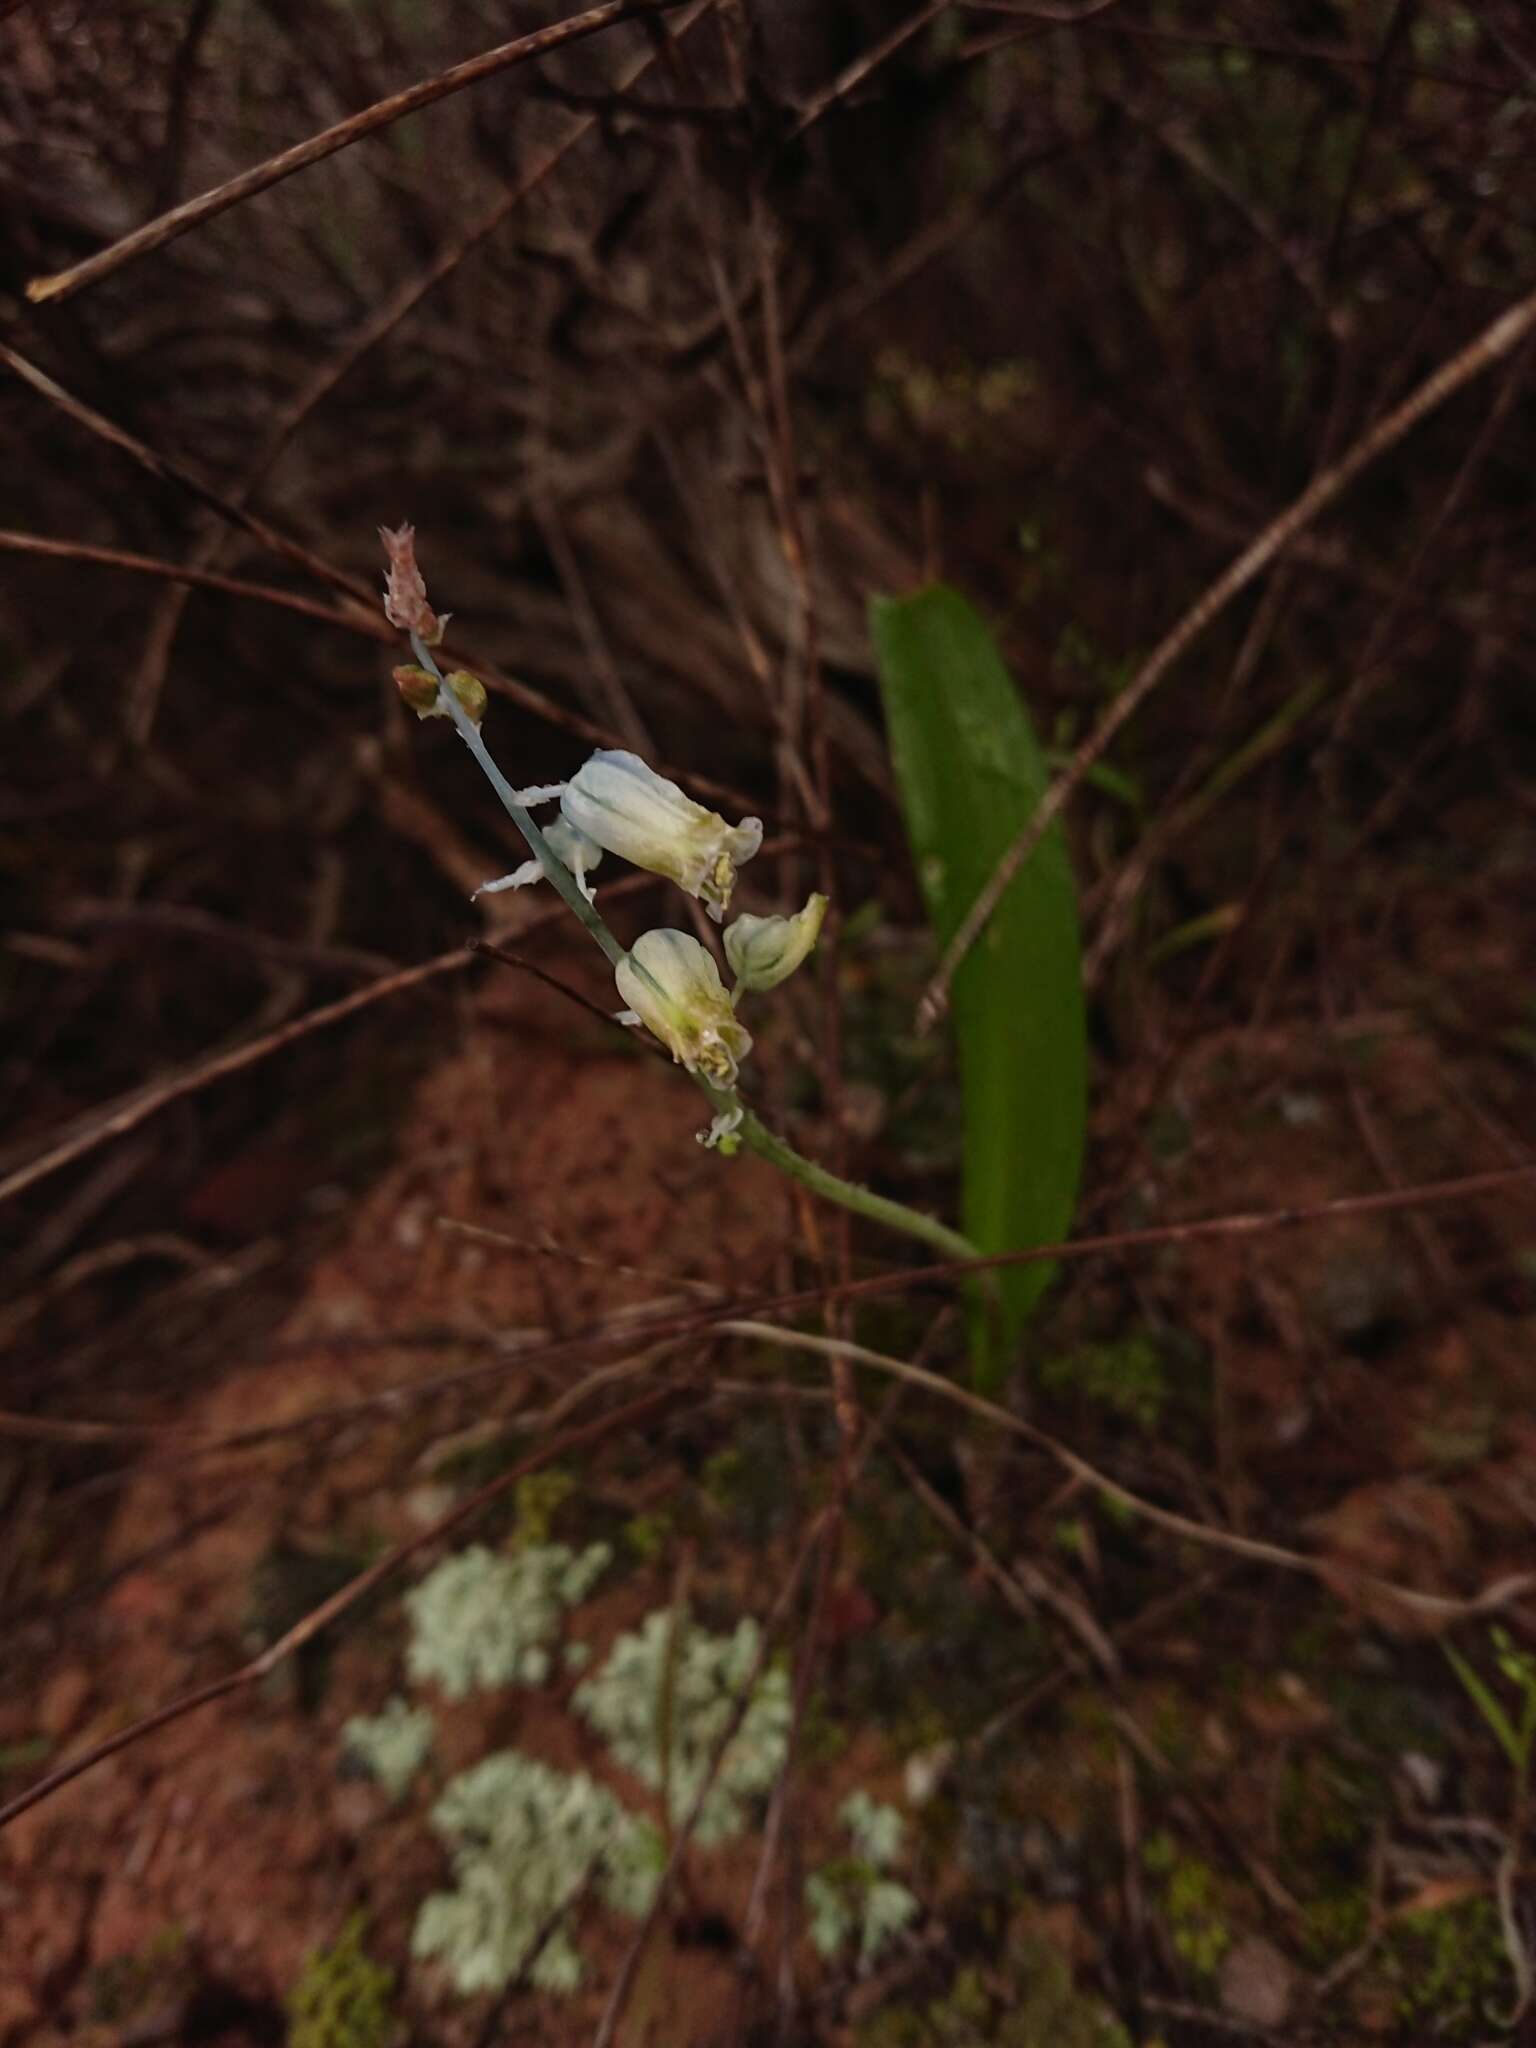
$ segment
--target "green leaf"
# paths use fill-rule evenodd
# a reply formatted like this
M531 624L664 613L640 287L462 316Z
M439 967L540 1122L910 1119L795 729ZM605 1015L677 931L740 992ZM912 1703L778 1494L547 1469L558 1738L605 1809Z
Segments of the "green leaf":
M1475 1669L1449 1641L1442 1641L1441 1646L1460 1680L1508 1757L1517 1774L1524 1772L1528 1745L1522 1741L1504 1708Z
M1086 1035L1075 890L1063 834L1053 825L1002 900L987 929L954 977L952 1004L964 1108L963 1231L983 1251L1022 1249L1061 1240L1070 1224L1080 1178L1086 1114ZM1020 696L984 623L956 592L935 585L907 599L874 601L870 618L893 758L917 873L940 945L947 943L983 885L1044 794L1049 771ZM971 1346L978 1384L996 1387L1023 1324L1050 1278L1051 1268L1030 1265L1000 1272L1001 1329L994 1335L973 1298Z

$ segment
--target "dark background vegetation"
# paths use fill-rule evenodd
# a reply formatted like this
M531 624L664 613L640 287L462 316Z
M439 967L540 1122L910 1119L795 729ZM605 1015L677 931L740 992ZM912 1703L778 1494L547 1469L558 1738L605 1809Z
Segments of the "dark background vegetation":
M516 860L502 818L447 734L404 713L373 612L380 521L414 520L432 593L493 689L487 734L515 781L569 774L593 740L632 745L769 826L765 909L831 866L850 937L765 1051L766 1086L808 1147L911 1200L953 1207L952 1084L910 1022L930 962L881 735L864 604L940 574L986 611L1058 765L1233 554L1428 374L1536 286L1536 30L1521 0L935 5L924 22L884 0L730 0L618 28L416 113L59 302L28 305L23 287L350 112L547 18L515 0L193 0L98 9L24 0L0 9L0 413L8 483L0 547L0 1177L60 1153L3 1206L0 1602L8 1643L3 1792L110 1720L124 1558L173 1555L187 1528L103 1529L138 1452L71 1427L174 1428L207 1386L262 1359L379 1188L412 1185L416 1085L484 1034L506 970L459 963L474 882ZM1536 1083L1536 422L1527 342L1392 449L1203 634L1071 808L1097 1061L1085 1230L1266 1209L1528 1165ZM1520 2003L1533 1924L1507 1762L1420 1619L1103 1523L1046 1460L1009 1462L913 1402L913 1455L962 1525L944 1570L981 1572L967 1541L1048 1569L1128 1646L1115 1683L1060 1661L1045 1621L1022 1664L931 1641L916 1732L843 1644L826 1712L888 1720L894 1753L962 1741L1043 1685L1037 1743L1110 1730L1093 1826L1041 1808L990 1747L956 1812L1012 1807L1001 1879L957 1821L925 1933L885 1991L761 1963L746 2000L687 2039L854 2039L899 2005L922 2041L1009 2040L1043 1936L1139 2039L1483 2039ZM1127 1484L1184 1513L1461 1597L1532 1563L1536 1209L1518 1182L1474 1205L1074 1268L1038 1328L1018 1399ZM69 1937L17 1943L7 2040L84 2025L109 1942L90 1916L121 1822L83 1806L5 1879ZM832 1577L851 1637L939 1618L875 1569L852 1532ZM206 1065L438 955L440 975L225 1073ZM229 1958L218 1915L189 1931L239 2012L277 2010L280 1962ZM735 1279L816 1278L828 1242L793 1218ZM530 1063L507 1107L548 1092L560 1021L485 1054ZM790 1462L803 1528L835 1458L819 1419ZM710 1410L657 1435L689 1472L736 1427ZM215 1631L132 1710L239 1661ZM177 564L309 600L324 616L174 580ZM580 1132L590 1153L650 1080L634 1070ZM873 1458L867 1485L924 1523L898 1465ZM454 1314L399 1278L396 1327ZM545 938L539 957L605 999L593 968ZM1013 1613L985 1573L966 1582L990 1629ZM909 1351L927 1324L898 1319L858 1334ZM344 1872L313 1910L318 1941L350 1900ZM1492 1674L1487 1624L1456 1638Z

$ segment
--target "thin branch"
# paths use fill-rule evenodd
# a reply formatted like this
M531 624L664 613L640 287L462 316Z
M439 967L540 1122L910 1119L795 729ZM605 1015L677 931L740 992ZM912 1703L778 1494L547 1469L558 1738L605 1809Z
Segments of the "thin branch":
M350 598L372 614L378 611L378 596L374 586L342 570L315 551L296 542L246 510L243 503L216 490L174 457L164 456L65 389L29 359L0 342L0 362L73 421L126 454L160 480L174 485L264 546ZM469 668L491 689L551 724L600 747L622 744L623 736L509 676L471 647L454 639L438 650L450 666ZM693 790L750 807L753 799L700 773L663 761L657 766L686 776ZM325 616L328 622L349 625L348 620Z
M378 607L374 588L340 570L225 497L174 457L163 455L76 396L28 358L0 342L0 363L80 426L126 454L157 479L172 484L328 586L343 591L371 609Z
M169 1103L257 1062L315 1030L324 1029L376 1001L407 990L423 981L468 966L475 956L468 948L439 955L422 964L388 975L341 1000L314 1010L256 1039L188 1066L164 1081L133 1090L79 1118L67 1135L0 1180L0 1202L32 1184L35 1180L138 1125ZM615 882L606 892L608 900L641 892L653 885L654 877L640 873ZM564 910L551 906L534 914L518 934L521 940L563 919Z
M579 1007L611 1031L620 1032L631 1046L653 1055L669 1066L673 1062L664 1047L648 1033L638 1034L619 1021L615 1012L604 1008L572 985L530 960L490 940L474 938L467 943L471 953L494 959L507 966L528 974ZM443 1219L451 1225L454 1219Z
M162 932L249 954L276 964L372 981L401 971L400 961L360 948L285 939L191 905L156 902L122 902L84 898L65 902L59 917L71 929Z
M953 978L1022 867L1115 737L1200 634L1356 477L1445 401L1510 354L1536 325L1536 293L1532 293L1501 315L1356 442L1343 458L1319 475L1284 512L1274 519L1200 598L1156 648L1075 753L1069 766L1049 789L961 921L918 1005L918 1030L929 1031L947 1007Z
M65 271L29 281L26 294L33 302L60 301L293 174L420 109L519 64L585 38L626 19L652 14L682 4L682 0L605 0L602 5L492 49L388 97L166 213Z
M883 39L849 62L824 89L803 106L791 130L792 137L797 138L822 119L832 108L862 85L873 72L954 4L954 0L927 0L925 4L899 24Z
M594 114L574 120L561 138L535 158L457 238L445 244L419 272L401 284L363 320L343 346L307 376L285 404L256 457L228 495L235 505L247 506L309 415L443 282L501 228L523 202L540 189L568 154L600 125ZM129 733L142 743L151 731L185 602L184 594L169 592L153 622L129 692L126 721ZM228 536L216 527L193 552L192 563L197 568L213 568ZM621 96L642 79L657 59L654 51L646 51L615 80L614 93ZM674 33L681 37L716 4L716 0L696 0L695 10L679 22Z
M203 1450L233 1451L263 1444L292 1433L343 1424L379 1408L397 1409L405 1401L428 1400L497 1378L512 1366L551 1369L618 1350L705 1334L734 1317L797 1316L836 1298L857 1302L962 1279L977 1270L1123 1254L1178 1244L1253 1236L1270 1231L1397 1211L1441 1201L1469 1199L1536 1182L1535 1161L1454 1180L1338 1198L1315 1206L1231 1214L943 1264L907 1268L734 1302L666 1313L649 1322L628 1311L621 1327L610 1320L544 1343L517 1343L482 1332L453 1332L423 1340L399 1336L379 1340L401 1349L426 1340L436 1347L492 1351L490 1361L332 1405L287 1422L262 1425L204 1441ZM336 1347L337 1339L318 1339L296 1348L293 1355L312 1355Z
M1283 1546L1223 1530L1160 1506L1131 1491L1056 1438L952 1379L844 1340L832 1340L754 1320L732 1318L718 1324L723 1332L835 1357L842 1356L935 1393L1046 1452L1074 1476L1116 1504L1181 1537L1244 1559L1317 1578L1344 1580L1391 1597L1430 1617L1449 1620L1498 1611L1536 1588L1536 1573L1507 1574L1466 1599L1427 1593L1351 1569L1338 1560L1312 1558Z
M54 1769L0 1808L0 1829L102 1761L199 1708L255 1684L308 1643L418 1553L465 1525L527 1475L576 1449L583 1449L623 1429L650 1421L676 1397L675 1390L666 1387L548 1441L420 1533L392 1549L304 1617L263 1652L233 1672L164 1704Z
M0 1179L0 1203L108 1141L136 1128L172 1102L194 1093L212 1082L250 1066L303 1037L352 1016L373 1003L404 992L446 974L462 971L475 957L461 947L415 966L379 979L337 1001L310 1012L261 1037L187 1066L158 1082L133 1091L101 1109L87 1113L70 1133Z
M47 558L84 562L193 587L209 589L287 609L324 625L339 627L389 645L397 644L398 637L374 604L364 613L342 613L320 602L274 586L256 584L210 570L103 546L0 528L0 550Z

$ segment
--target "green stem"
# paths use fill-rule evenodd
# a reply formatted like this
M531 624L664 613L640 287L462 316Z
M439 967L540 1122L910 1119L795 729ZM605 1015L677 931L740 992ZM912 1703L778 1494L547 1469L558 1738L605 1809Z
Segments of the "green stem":
M733 1093L718 1089L698 1075L693 1076L717 1113L740 1107L744 1113L735 1134L753 1152L819 1196L879 1224L925 1242L950 1260L970 1260L980 1255L972 1242L930 1216L836 1175L807 1158L766 1127Z
M450 715L459 734L495 790L503 806L526 841L548 879L616 968L627 952L578 887L572 873L556 855L526 808L518 802L516 793L491 756L477 728L454 695L430 651L413 630L410 641L419 663L439 682L438 702Z

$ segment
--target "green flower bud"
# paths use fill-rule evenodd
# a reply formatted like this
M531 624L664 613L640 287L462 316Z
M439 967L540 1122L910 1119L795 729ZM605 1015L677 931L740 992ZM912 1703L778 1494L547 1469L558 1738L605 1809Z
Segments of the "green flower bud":
M467 671L455 670L446 674L445 683L472 721L478 726L482 720L487 706L488 698L485 686L477 677Z
M737 994L744 990L761 991L777 986L800 966L817 943L828 906L827 896L813 892L803 909L792 917L741 915L724 932L724 951L737 980Z
M415 664L400 664L393 669L393 678L403 702L421 718L435 715L439 688L437 679L424 668Z
M414 663L395 666L393 677L402 699L422 719L450 715L439 701L439 682L427 669ZM468 671L456 670L443 677L443 686L450 690L470 719L478 726L483 718L488 700L485 685Z

